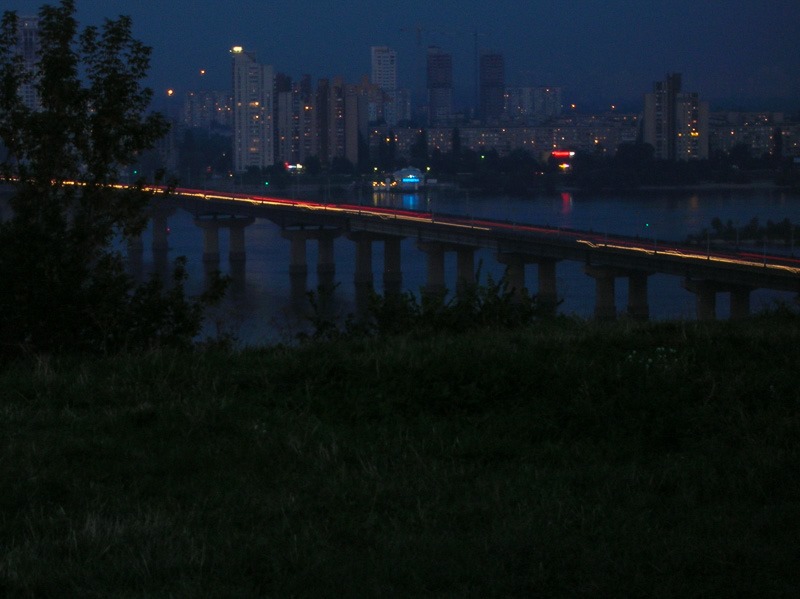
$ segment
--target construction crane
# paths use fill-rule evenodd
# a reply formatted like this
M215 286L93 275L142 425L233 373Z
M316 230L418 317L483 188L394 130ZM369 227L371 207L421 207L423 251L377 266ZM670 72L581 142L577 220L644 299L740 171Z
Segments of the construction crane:
M484 36L488 34L478 32L476 27L473 32L474 48L474 66L475 88L475 104L476 110L480 110L480 92L479 69L479 57L478 40L479 36Z
M475 105L477 110L480 103L479 59L479 37L487 36L488 34L481 32L480 33L476 27L471 33L463 30L446 31L435 29L427 29L423 25L418 23L415 27L401 27L400 31L406 33L414 33L416 40L418 55L419 81L422 81L422 87L424 90L424 64L422 50L423 34L433 34L454 37L468 33L473 37L474 51L474 74L475 96Z
M406 33L411 32L415 34L417 46L421 48L423 34L433 34L449 36L455 36L459 32L445 31L424 28L421 24L418 24L412 28L406 27L400 28L400 31Z
M425 28L423 25L418 23L415 27L403 27L399 30L404 33L413 33L416 39L417 53L416 61L417 65L417 73L416 77L419 90L419 99L423 99L425 95L425 64L423 48L423 36L433 34L437 35L452 36L457 35L453 32Z

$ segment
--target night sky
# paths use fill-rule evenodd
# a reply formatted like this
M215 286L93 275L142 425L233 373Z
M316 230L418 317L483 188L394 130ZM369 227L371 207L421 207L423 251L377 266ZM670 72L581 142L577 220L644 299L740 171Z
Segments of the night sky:
M189 89L227 89L230 84L230 46L239 45L256 52L258 60L296 79L308 72L314 79L342 75L351 83L370 71L369 46L386 44L398 50L399 86L418 90L423 78L425 46L437 45L453 54L457 104L462 107L475 99L475 31L479 48L505 55L507 85L562 85L565 100L592 111L614 104L639 110L642 95L669 72L682 72L685 90L698 92L716 108L747 108L800 110L800 0L515 0L293 0L280 3L266 0L78 0L78 17L82 24L101 24L103 18L127 14L133 18L136 36L154 49L149 83L160 95L170 86L180 93ZM6 0L2 6L23 15L35 14L42 0Z

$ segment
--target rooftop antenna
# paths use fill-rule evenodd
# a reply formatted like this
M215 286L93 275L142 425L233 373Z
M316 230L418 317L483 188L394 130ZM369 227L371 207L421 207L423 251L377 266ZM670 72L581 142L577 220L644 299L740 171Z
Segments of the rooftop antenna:
M484 33L480 33L476 27L473 32L474 46L474 68L475 90L475 108L476 114L480 109L480 90L479 67L479 52L478 37L487 35Z
M420 87L420 98L424 104L426 84L425 79L425 54L423 51L423 35L433 34L447 36L452 36L456 34L451 31L438 30L434 29L428 29L419 23L412 27L401 27L399 31L414 33L417 47L417 67L419 71L417 75L418 82L417 83Z

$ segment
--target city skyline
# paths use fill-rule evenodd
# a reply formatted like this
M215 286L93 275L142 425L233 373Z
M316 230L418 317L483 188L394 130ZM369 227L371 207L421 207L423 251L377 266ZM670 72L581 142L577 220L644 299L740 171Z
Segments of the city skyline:
M606 104L641 105L643 95L668 72L682 72L686 85L714 104L729 107L800 110L800 40L794 30L800 19L800 4L793 0L770 0L760 3L732 0L723 4L676 0L670 3L622 0L593 3L576 0L529 2L501 0L490 5L471 0L428 2L408 1L399 6L384 0L376 0L368 6L349 0L323 6L311 0L297 0L287 10L255 0L239 0L224 4L207 0L162 4L155 1L77 0L80 25L101 24L103 19L125 14L132 16L135 36L154 48L149 81L159 98L169 87L180 93L195 89L231 88L230 48L238 44L257 53L260 61L297 79L307 72L315 79L340 75L350 82L370 74L370 46L388 46L397 52L398 86L412 88L418 101L423 90L426 46L435 44L453 55L454 101L457 109L474 106L476 95L475 50L504 55L507 85L551 85L563 87L566 99L593 110ZM8 7L22 16L35 14L44 1L18 0Z

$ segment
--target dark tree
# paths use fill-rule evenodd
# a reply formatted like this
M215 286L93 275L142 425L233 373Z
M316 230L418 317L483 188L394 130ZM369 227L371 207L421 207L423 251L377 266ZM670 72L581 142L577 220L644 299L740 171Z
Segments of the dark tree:
M752 167L753 159L751 147L745 143L739 143L734 145L729 152L729 159L730 163L741 169L748 169Z
M459 159L461 154L462 149L460 132L458 128L453 128L451 136L451 152L456 159Z
M203 181L211 178L215 175L225 175L232 170L231 149L231 141L228 137L202 129L194 128L185 131L179 145L178 174L181 183L183 187L201 186Z
M783 158L783 132L781 127L776 127L773 133L774 147L774 161L773 159L775 165L780 165Z
M319 175L322 169L319 157L317 155L313 155L306 158L303 164L305 172L312 176Z
M355 170L353 163L345 157L341 156L336 156L331 160L331 164L330 168L331 174L338 175L352 175Z
M629 168L638 172L644 169L652 168L654 160L655 149L652 145L644 143L623 143L618 146L616 154L613 160L615 165L625 168Z
M393 170L396 166L396 145L394 131L390 131L383 137L382 137L378 147L378 166L381 171L386 172Z
M425 131L420 131L414 143L410 148L411 164L419 169L424 170L428 165L429 161L427 139L427 135Z
M124 258L113 246L137 236L146 225L145 209L153 197L142 181L124 190L114 186L122 172L169 130L162 115L146 114L152 93L140 84L149 66L150 49L132 37L129 17L107 20L102 27L78 28L74 0L62 0L57 6L45 5L39 10L40 57L32 73L26 70L17 50L18 20L14 12L4 12L0 26L0 139L5 147L0 159L4 176L12 181L11 218L0 225L0 355L22 351L110 351L165 344L189 344L200 329L206 297L190 300L183 295L184 270L179 260L169 290L155 279L138 287L125 271ZM18 91L26 81L35 84L39 106L25 106Z
M370 172L370 167L369 144L367 138L359 131L357 136L358 152L358 159L357 170L359 174L364 174Z

